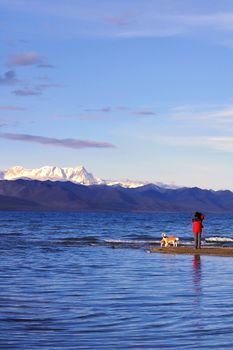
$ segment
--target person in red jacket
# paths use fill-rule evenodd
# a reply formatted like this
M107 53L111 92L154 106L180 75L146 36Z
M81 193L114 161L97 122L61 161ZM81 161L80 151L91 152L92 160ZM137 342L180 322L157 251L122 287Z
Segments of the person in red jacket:
M195 212L194 217L192 220L192 230L194 234L195 249L200 249L201 247L201 237L202 229L203 227L202 222L204 219L204 214L203 214L200 212Z

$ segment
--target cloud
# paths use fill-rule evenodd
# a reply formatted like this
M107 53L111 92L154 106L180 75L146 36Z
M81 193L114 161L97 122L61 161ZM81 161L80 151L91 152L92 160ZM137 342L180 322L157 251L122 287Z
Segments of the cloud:
M159 137L158 140L159 141L164 144L173 146L190 147L207 148L225 152L229 152L232 153L233 151L233 137L225 136L208 136L184 137L181 136L177 137Z
M42 95L43 91L51 88L58 87L62 87L62 85L60 84L46 83L48 84L40 84L36 86L33 88L26 88L19 89L12 91L12 93L18 96L23 96L23 97L27 96L31 96Z
M200 13L196 13L180 11L174 12L166 10L156 11L153 7L150 12L149 8L146 10L142 9L142 11L130 26L118 28L118 31L112 32L113 36L124 38L163 37L181 36L185 35L202 34L202 38L205 34L210 35L211 32L226 33L232 33L233 29L233 12Z
M106 120L106 117L102 115L94 115L86 114L82 114L78 116L79 121L80 120L93 121L97 121Z
M220 125L224 127L224 125L227 127L233 123L233 105L211 106L212 105L203 106L180 106L172 109L172 113L167 115L174 119L179 121L188 121L196 123L202 123L203 126L205 121L208 127L212 126L212 127L216 126L219 127Z
M35 89L39 91L41 91L52 88L59 88L63 86L62 84L46 83L48 84L41 84L36 86Z
M18 82L18 79L16 77L16 72L15 74L14 70L10 70L6 72L5 72L3 76L0 76L0 85L13 85Z
M7 64L10 66L23 66L32 65L41 64L43 60L42 61L42 56L35 52L24 52L26 53L21 53L15 54L9 57Z
M203 144L211 148L222 151L227 152L233 152L233 137L221 136L213 136L211 137L207 137L206 139L202 139Z
M17 66L28 66L33 65L37 67L38 68L47 68L51 69L56 67L46 62L46 58L36 52L24 52L22 53L18 53L10 56L7 61L7 65L12 67Z
M141 111L137 111L131 112L132 115L145 116L149 116L147 117L151 116L155 116L156 114L155 112L147 110L139 110Z
M116 146L111 143L107 142L83 140L69 138L65 139L50 138L48 137L32 135L24 134L1 133L0 133L0 138L17 141L21 141L26 142L35 143L39 144L52 146L57 147L62 147L75 149L90 148L115 148Z
M221 45L227 38L231 40L231 36L233 29L233 7L230 0L215 1L211 0L200 1L170 0L137 0L117 1L101 0L101 7L96 0L83 1L69 0L69 6L63 0L56 0L56 7L53 0L47 0L45 4L37 0L25 1L27 0L1 0L1 4L2 8L6 8L16 13L26 13L32 16L43 16L44 19L49 19L49 23L39 27L38 26L30 27L30 22L23 25L35 33L39 32L47 36L51 35L68 38L73 37L94 37L123 38L172 37L197 36L203 40L204 37L213 40ZM43 68L43 62L40 68Z
M39 68L47 68L51 69L55 68L55 66L50 64L42 63L36 66Z
M56 119L69 119L91 121L98 121L107 120L106 115L86 114L80 114L76 113L78 114L55 114L51 116L51 118Z
M148 109L136 110L132 110L131 108L124 106L117 106L115 107L105 107L94 109L89 108L84 110L86 112L96 112L105 113L118 112L126 113L131 115L144 116L153 116L157 114L155 112Z
M3 121L2 121L0 121L0 128L7 126L9 125L5 122Z
M103 20L111 24L119 26L124 26L130 24L135 17L135 13L132 11L128 11L119 15L111 15L105 16L104 15Z
M156 113L151 110L148 109L134 110L128 107L124 106L118 106L114 107L114 106L111 107L107 106L109 107L95 108L86 108L82 110L84 111L80 113L66 114L68 115L57 114L53 116L53 118L60 119L76 119L90 121L95 121L114 120L117 116L117 118L130 116L135 115L133 116L144 117L151 117L156 115Z
M10 105L0 105L0 110L7 111L26 111L27 109L28 108L21 107Z
M104 108L94 109L85 109L86 112L102 112L107 113L112 111L113 110L109 107L102 107Z
M27 13L50 18L51 26L50 34L55 33L58 35L67 35L80 36L84 35L104 37L122 38L145 37L162 37L190 35L196 32L202 37L205 32L212 36L212 31L217 32L232 32L233 28L233 10L229 0L226 7L226 1L219 1L207 0L194 2L196 1L166 0L147 0L141 1L137 0L117 1L101 0L101 7L96 0L82 2L75 0L70 0L68 5L63 1L56 0L56 7L53 1L46 1L46 4L39 1L11 0L1 0L1 6L7 8L12 11Z
M117 105L116 110L121 111L128 111L131 109L129 107L125 106L118 106Z
M178 18L185 24L191 26L197 27L199 26L212 28L216 30L221 29L219 30L232 31L233 29L233 12L228 12L230 13L224 12L217 12L219 13L199 14L195 15L191 14L185 15L180 15Z
M42 93L42 92L38 90L28 89L24 88L26 89L20 89L12 91L12 93L18 96L30 96L41 95Z

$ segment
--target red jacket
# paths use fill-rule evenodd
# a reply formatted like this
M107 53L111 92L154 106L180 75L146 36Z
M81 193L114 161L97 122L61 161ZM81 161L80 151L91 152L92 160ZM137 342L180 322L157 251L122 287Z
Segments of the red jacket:
M192 219L192 232L195 233L200 233L202 230L202 222L203 221L199 220Z

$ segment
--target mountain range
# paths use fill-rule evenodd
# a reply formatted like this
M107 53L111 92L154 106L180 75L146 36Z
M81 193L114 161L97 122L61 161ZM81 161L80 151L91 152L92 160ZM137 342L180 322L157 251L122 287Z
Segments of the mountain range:
M77 184L81 184L89 186L92 185L106 185L110 186L117 185L124 187L134 188L146 185L148 182L139 181L123 180L104 180L94 176L86 170L84 166L70 167L63 168L54 166L45 166L40 168L32 169L27 169L21 166L16 166L5 170L0 171L0 180L30 179L43 181L47 180L54 181L69 181ZM166 187L166 185L163 186Z
M127 188L134 188L144 186L151 183L147 181L138 181L126 179L116 179L118 180L103 179L93 176L93 174L87 171L84 166L80 166L72 167L63 167L65 168L54 166L44 166L40 168L28 169L21 166L16 166L0 171L0 180L32 179L35 180L44 181L48 180L53 181L69 181L77 184L81 184L89 186L92 185L102 185L113 186L118 185ZM160 187L167 188L178 188L174 185L169 185L159 182L154 182L154 184Z
M218 191L206 190L195 187L193 188L178 188L174 189L161 187L151 184L133 188L126 188L118 185L112 186L108 186L104 184L86 186L69 181L61 181L17 179L18 180L4 180L0 181L0 210L41 210L72 211L103 211L136 212L193 212L197 210L207 212L233 212L233 192L229 191Z

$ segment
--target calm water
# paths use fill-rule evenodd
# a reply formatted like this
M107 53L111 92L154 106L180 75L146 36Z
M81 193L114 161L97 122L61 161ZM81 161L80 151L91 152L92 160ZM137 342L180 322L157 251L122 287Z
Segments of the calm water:
M147 214L57 213L0 212L0 247L1 251L0 272L0 349L185 349L232 349L233 323L233 258L229 257L147 254L147 250L150 245L156 245L160 239L161 232L172 233L180 237L182 244L192 244L191 214ZM207 215L204 224L203 245L233 245L233 215Z

